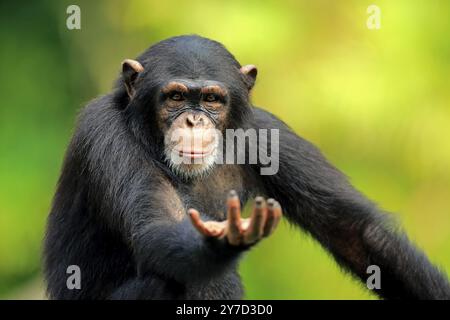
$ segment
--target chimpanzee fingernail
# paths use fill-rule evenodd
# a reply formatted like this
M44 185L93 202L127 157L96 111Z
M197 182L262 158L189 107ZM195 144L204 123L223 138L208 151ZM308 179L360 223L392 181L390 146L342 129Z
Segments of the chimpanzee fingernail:
M233 198L238 197L238 196L235 190L231 190L228 195L228 198Z
M263 197L259 197L259 196L255 198L255 205L257 208L261 208L263 206L264 202L264 198Z
M267 205L271 208L275 207L276 201L274 199L270 198L267 200Z

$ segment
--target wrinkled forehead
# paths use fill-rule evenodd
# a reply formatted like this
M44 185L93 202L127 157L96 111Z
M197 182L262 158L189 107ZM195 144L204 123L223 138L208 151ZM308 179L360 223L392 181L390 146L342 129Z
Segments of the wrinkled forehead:
M168 50L165 54L152 61L151 58L148 62L150 71L154 77L156 76L163 82L175 79L184 81L195 80L201 82L219 82L225 85L237 80L239 76L239 64L220 52L216 52L209 50L202 52L194 52L191 50L181 51L183 50Z

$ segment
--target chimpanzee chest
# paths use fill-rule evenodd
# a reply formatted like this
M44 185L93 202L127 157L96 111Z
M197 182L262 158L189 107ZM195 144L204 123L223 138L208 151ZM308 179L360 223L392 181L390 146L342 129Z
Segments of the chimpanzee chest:
M244 206L248 199L259 194L263 194L258 184L253 181L251 173L245 167L237 165L220 165L215 168L208 176L200 180L193 182L190 187L183 186L183 190L178 190L182 201L186 209L193 208L197 209L200 213L205 214L217 220L224 220L226 217L226 202L228 193L233 189L237 192L241 201L241 205Z

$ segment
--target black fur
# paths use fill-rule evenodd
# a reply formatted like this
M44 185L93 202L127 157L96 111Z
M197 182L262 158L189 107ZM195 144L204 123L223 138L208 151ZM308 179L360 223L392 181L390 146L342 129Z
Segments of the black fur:
M137 59L146 69L136 78L136 95L130 102L121 78L113 92L90 103L81 113L76 131L68 149L49 219L45 243L45 274L50 298L59 299L233 299L242 297L242 287L236 271L239 257L244 250L229 246L226 242L206 240L192 226L186 216L186 210L192 206L204 214L203 219L224 220L224 204L228 190L236 189L243 203L258 193L275 198L280 202L289 221L305 229L329 251L341 265L365 282L367 265L376 264L382 269L382 289L375 291L384 298L450 299L450 287L445 276L399 232L393 229L388 217L349 184L344 176L324 159L316 148L298 136L279 120L267 112L250 105L248 98L249 81L239 72L240 64L220 43L196 36L180 36L163 41L151 47ZM201 78L218 80L228 85L231 96L231 109L227 128L278 128L280 132L280 170L275 176L260 176L258 165L217 165L207 177L186 182L172 173L167 167L162 156L163 136L157 129L155 111L157 86L171 78ZM66 286L66 267L73 264L78 265L82 273L81 290L69 290Z

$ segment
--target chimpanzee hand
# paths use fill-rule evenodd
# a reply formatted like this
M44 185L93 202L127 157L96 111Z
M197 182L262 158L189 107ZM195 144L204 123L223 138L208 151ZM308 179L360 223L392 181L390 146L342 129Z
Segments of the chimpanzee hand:
M267 202L261 197L256 197L252 215L251 218L243 219L241 217L240 201L235 191L231 191L227 200L227 220L222 222L214 221L202 221L198 211L194 209L189 209L188 213L195 228L202 234L207 237L226 238L229 244L237 246L254 244L261 239L271 234L276 227L282 215L282 210L280 204L273 199L268 199Z

